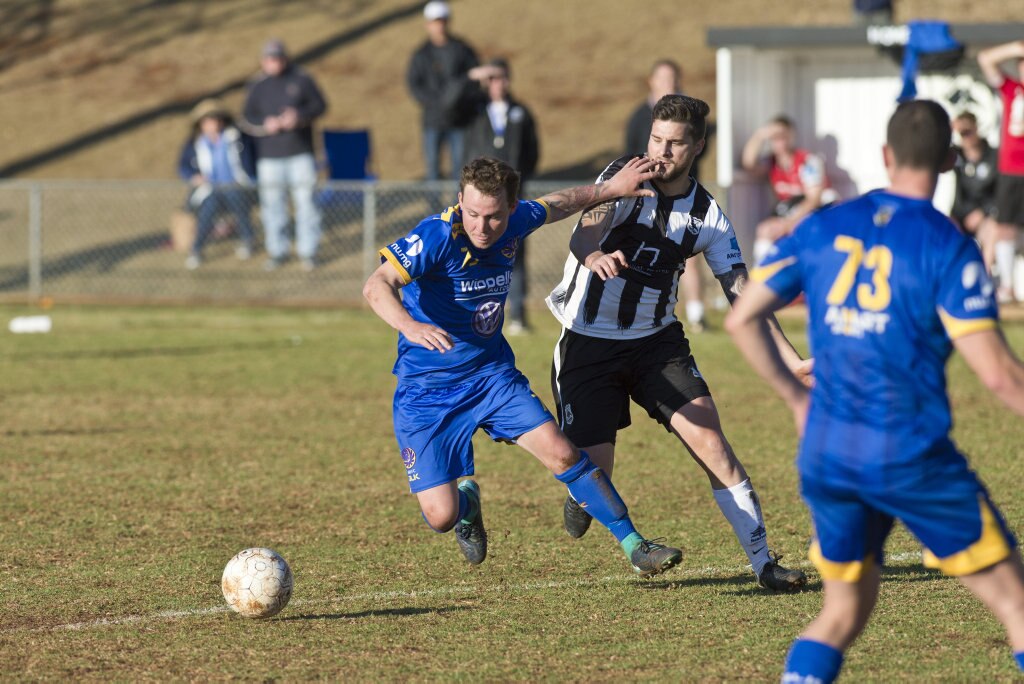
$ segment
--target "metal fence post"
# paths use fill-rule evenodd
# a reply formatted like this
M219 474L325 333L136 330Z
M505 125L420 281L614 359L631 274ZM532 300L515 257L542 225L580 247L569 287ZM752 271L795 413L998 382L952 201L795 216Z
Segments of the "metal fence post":
M42 186L37 183L31 183L29 190L28 260L29 294L31 300L38 300L42 295Z
M368 278L378 266L377 258L376 229L376 206L377 202L376 191L376 184L372 182L364 182L363 187L363 260L364 281Z

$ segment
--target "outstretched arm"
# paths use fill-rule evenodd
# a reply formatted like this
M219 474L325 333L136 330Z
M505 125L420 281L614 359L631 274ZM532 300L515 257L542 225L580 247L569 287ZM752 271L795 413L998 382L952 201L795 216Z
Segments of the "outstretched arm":
M809 404L809 393L805 384L801 382L782 358L777 341L773 341L768 322L772 312L784 304L769 287L757 281L745 288L744 294L735 303L725 322L725 328L750 365L784 400L793 412L798 434L802 436Z
M1000 67L1002 62L1012 59L1024 59L1024 41L1014 41L979 51L977 59L986 82L993 88L999 88L1005 79Z
M611 178L600 183L559 190L538 199L550 207L547 223L559 221L588 207L614 198L630 196L656 196L652 190L640 188L641 184L658 176L659 172L655 171L655 164L651 159L637 157L630 160Z
M957 350L986 387L1017 414L1024 416L1024 365L1016 358L998 329L977 332L954 339L953 343Z
M399 291L406 284L401 274L388 261L378 267L364 285L363 295L377 315L392 327L402 333L409 341L442 353L453 348L453 342L449 333L435 326L415 320L403 306Z
M813 366L813 360L804 360L789 341L773 313L776 307L765 311L764 322L780 357L792 374L796 376L806 385L810 386ZM735 309L740 293L748 288L749 278L745 268L738 268L716 277L719 281L728 300Z

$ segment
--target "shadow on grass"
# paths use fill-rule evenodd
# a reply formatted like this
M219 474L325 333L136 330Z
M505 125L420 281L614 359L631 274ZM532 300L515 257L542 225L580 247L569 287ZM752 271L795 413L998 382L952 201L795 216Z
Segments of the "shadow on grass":
M279 619L283 621L357 619L371 617L389 617L410 616L430 614L439 614L467 610L467 606L448 606L433 608L415 608L411 607L387 609L376 609L350 613L342 613L307 615L291 616Z
M735 591L729 592L736 595L773 594L785 595L787 592L772 592L757 585L750 574L744 573L727 577L695 577L678 580L639 580L637 586L642 589L650 591L680 589L691 587L728 586L736 587ZM920 564L885 566L882 572L882 581L921 582L949 579L939 571L929 569ZM811 577L805 586L794 592L788 592L796 594L812 591L817 592L821 591L823 585L821 579L815 575Z
M133 349L105 349L68 351L64 352L11 354L9 358L16 360L38 360L61 359L66 360L89 359L119 359L171 356L169 357L197 356L227 352L236 353L242 351L261 351L271 349L290 348L298 346L290 340L272 341L249 343L226 342L222 344L195 346L139 348Z
M52 429L30 430L9 430L0 432L0 436L5 437L38 437L71 436L104 435L126 432L122 429L93 428L89 429Z

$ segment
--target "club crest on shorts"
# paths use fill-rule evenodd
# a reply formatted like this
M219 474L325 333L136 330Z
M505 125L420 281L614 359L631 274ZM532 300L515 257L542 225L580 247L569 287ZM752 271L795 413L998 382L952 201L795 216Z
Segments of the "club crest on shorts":
M563 411L564 425L570 425L573 423L574 417L571 406L571 404L565 404Z
M402 448L401 454L404 464L407 470L412 468L416 462L416 453L411 447Z
M472 328L475 333L481 337L488 338L492 336L500 329L503 316L503 307L501 302L497 300L488 300L481 303L476 309L473 315L472 322Z

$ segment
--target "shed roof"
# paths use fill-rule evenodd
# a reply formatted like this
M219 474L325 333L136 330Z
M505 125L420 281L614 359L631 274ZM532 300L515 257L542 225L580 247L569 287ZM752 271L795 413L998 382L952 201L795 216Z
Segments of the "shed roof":
M766 49L781 49L799 47L840 47L877 46L881 37L884 43L892 44L884 36L906 30L904 23L891 26L808 26L710 27L707 32L707 45L714 48L743 46ZM951 33L958 40L967 45L992 45L1021 39L1024 34L1024 22L1009 23L990 23L950 24Z

